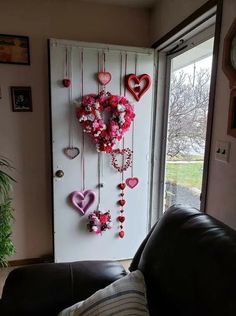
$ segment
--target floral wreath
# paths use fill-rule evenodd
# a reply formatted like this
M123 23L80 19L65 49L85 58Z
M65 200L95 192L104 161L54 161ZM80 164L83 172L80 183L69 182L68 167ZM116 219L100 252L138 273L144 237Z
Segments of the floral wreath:
M113 224L111 218L110 211L108 211L104 213L100 211L97 210L89 214L88 218L89 222L87 225L89 232L93 232L97 234L102 233L102 232L112 228Z
M108 92L106 94L103 90L100 94L90 94L83 97L80 107L76 111L76 115L79 121L83 128L84 132L90 135L96 145L98 151L101 151L109 153L112 152L113 148L117 141L120 141L128 130L131 124L135 117L133 106L129 102L124 96L113 95ZM104 122L104 118L103 114L110 116L107 123Z

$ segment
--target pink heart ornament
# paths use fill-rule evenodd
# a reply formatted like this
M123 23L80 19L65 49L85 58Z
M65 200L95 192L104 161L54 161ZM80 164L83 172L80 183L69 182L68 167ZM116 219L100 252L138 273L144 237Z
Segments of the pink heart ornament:
M101 72L100 72L97 74L98 80L101 84L105 86L106 85L111 81L111 74L108 72L103 71Z
M75 147L68 147L64 149L64 153L68 158L73 159L77 157L80 153L80 152L79 148Z
M131 189L135 188L138 184L139 183L139 179L136 177L132 177L134 178L127 178L126 181L127 186L131 188Z
M83 216L86 212L91 206L94 203L96 195L92 190L87 190L82 192L78 191L75 191L71 193L71 201L74 206L74 207L78 209Z

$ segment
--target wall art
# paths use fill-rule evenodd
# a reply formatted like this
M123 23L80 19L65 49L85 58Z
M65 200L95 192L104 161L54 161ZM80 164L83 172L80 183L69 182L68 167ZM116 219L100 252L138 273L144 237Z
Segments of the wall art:
M0 63L15 64L30 65L30 60L29 41L29 37L25 36L12 35L8 35L0 34Z
M32 112L32 102L31 87L10 87L11 91L12 107L12 111L15 112Z

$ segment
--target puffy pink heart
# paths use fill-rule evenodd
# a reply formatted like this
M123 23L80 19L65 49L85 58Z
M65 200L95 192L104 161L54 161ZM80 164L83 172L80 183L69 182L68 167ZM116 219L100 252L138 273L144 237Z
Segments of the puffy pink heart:
M138 184L139 183L139 179L135 177L131 178L127 178L126 181L127 186L131 188L131 189L135 188Z
M86 212L91 206L94 203L96 195L95 192L94 192L90 190L87 190L82 192L78 191L75 191L71 193L71 201L74 206L79 210L82 215L84 215Z
M71 159L73 159L78 156L80 152L79 148L75 147L68 147L64 149L64 152L67 157Z
M105 86L106 85L111 81L111 74L108 72L102 71L104 72L100 72L97 74L98 80L101 84Z

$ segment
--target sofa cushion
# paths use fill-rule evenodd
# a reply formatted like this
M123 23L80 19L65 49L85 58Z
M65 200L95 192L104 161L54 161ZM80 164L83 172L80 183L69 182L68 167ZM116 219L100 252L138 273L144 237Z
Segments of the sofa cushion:
M82 316L94 315L99 316L118 315L122 316L129 315L136 315L145 316L149 315L148 308L147 309L146 291L144 278L141 272L138 270L129 274L125 277L98 291L87 299L72 306L62 311L58 316L75 316L84 315Z

